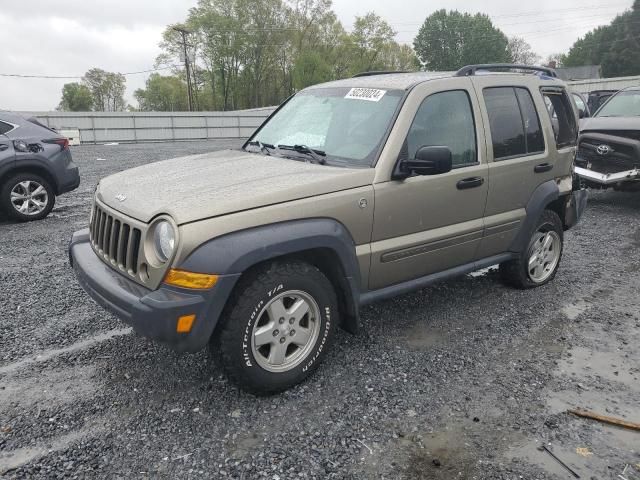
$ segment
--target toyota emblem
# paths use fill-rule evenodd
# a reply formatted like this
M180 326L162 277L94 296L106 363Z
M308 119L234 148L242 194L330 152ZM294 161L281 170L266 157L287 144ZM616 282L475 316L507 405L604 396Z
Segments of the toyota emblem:
M604 156L608 155L612 150L612 149L609 145L603 144L598 146L597 146L596 150L599 155Z
M126 200L127 199L126 195L122 194L120 194L115 196L116 200L119 200L117 201L122 202Z

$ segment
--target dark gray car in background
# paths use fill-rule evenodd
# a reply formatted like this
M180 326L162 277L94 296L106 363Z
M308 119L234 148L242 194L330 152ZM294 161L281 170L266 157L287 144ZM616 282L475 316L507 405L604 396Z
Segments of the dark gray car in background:
M26 118L18 114L0 111L0 210L11 218L20 221L38 220L47 216L53 207L57 196L75 189L79 186L80 178L78 170L72 160L68 139L38 122L36 118Z
M604 189L611 187L617 190L640 191L640 87L631 87L620 91L611 97L594 113L593 117L581 120L580 131L575 167L575 172L585 186Z

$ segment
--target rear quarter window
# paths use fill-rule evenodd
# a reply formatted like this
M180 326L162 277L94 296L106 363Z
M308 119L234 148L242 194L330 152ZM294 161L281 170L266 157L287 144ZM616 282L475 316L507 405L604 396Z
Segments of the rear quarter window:
M12 130L14 128L13 125L0 121L0 134L5 134Z

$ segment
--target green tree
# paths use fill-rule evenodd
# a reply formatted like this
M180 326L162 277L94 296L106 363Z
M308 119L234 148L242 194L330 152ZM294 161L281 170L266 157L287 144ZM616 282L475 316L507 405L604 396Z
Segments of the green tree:
M609 77L640 75L640 0L635 0L631 9L615 18L610 25L596 28L574 43L566 57L564 63L566 67L588 65L601 65L603 76Z
M93 103L93 98L91 92L87 86L80 83L74 82L72 83L68 83L63 86L62 93L62 98L58 108L59 110L76 112L85 111L91 111Z
M391 45L394 41L396 33L389 24L373 12L370 12L361 17L356 16L353 30L351 37L353 43L355 47L354 60L358 70L363 71L379 70L384 68L380 59L383 50Z
M123 74L108 72L98 68L93 68L86 72L82 80L84 85L90 90L93 100L93 106L95 111L123 111L127 105L124 98L126 79Z
M547 56L544 65L549 66L555 66L555 68L561 68L565 66L566 62L566 55L562 53L555 53Z
M443 8L427 17L414 40L414 48L426 70L441 71L455 70L469 64L509 62L510 58L508 47L508 40L505 34L493 25L489 17L484 14L472 14L455 11L446 12Z
M331 79L333 72L331 67L319 52L310 51L308 52L302 52L296 59L293 69L293 84L296 90L304 89L308 86L327 81Z
M533 51L531 45L522 38L520 37L513 37L509 39L507 48L510 56L510 61L513 63L525 65L536 65L540 60L540 56Z
M178 77L174 76L162 76L158 73L154 73L147 79L145 89L139 89L134 92L134 96L139 104L139 109L143 111L184 111L188 110L187 94L187 87L185 81Z
M346 77L363 70L416 69L416 56L410 47L399 45L394 39L395 31L383 20L372 12L356 19L353 33L347 33L331 8L331 0L198 0L197 6L191 9L184 25L188 30L188 55L192 69L192 81L198 109L228 109L250 108L277 104L296 91L314 83ZM184 56L181 38L168 25L161 43L162 54L156 59L156 65L173 67L173 74L184 78Z

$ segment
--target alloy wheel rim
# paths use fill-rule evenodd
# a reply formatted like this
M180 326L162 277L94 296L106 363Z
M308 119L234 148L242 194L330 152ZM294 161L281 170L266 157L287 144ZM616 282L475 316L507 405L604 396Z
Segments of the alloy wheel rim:
M11 189L10 196L11 203L16 211L24 215L33 216L41 213L46 209L48 202L48 193L44 186L38 182L31 180L27 180L18 183Z
M320 311L316 301L306 292L295 290L290 290L279 294L268 302L266 306L262 308L252 329L251 342L252 353L257 364L267 371L280 373L293 369L305 360L314 347L319 336L320 324Z
M559 262L561 250L561 241L559 235L554 231L538 232L530 250L530 256L528 262L528 274L531 280L536 283L541 283L547 280L554 272Z

